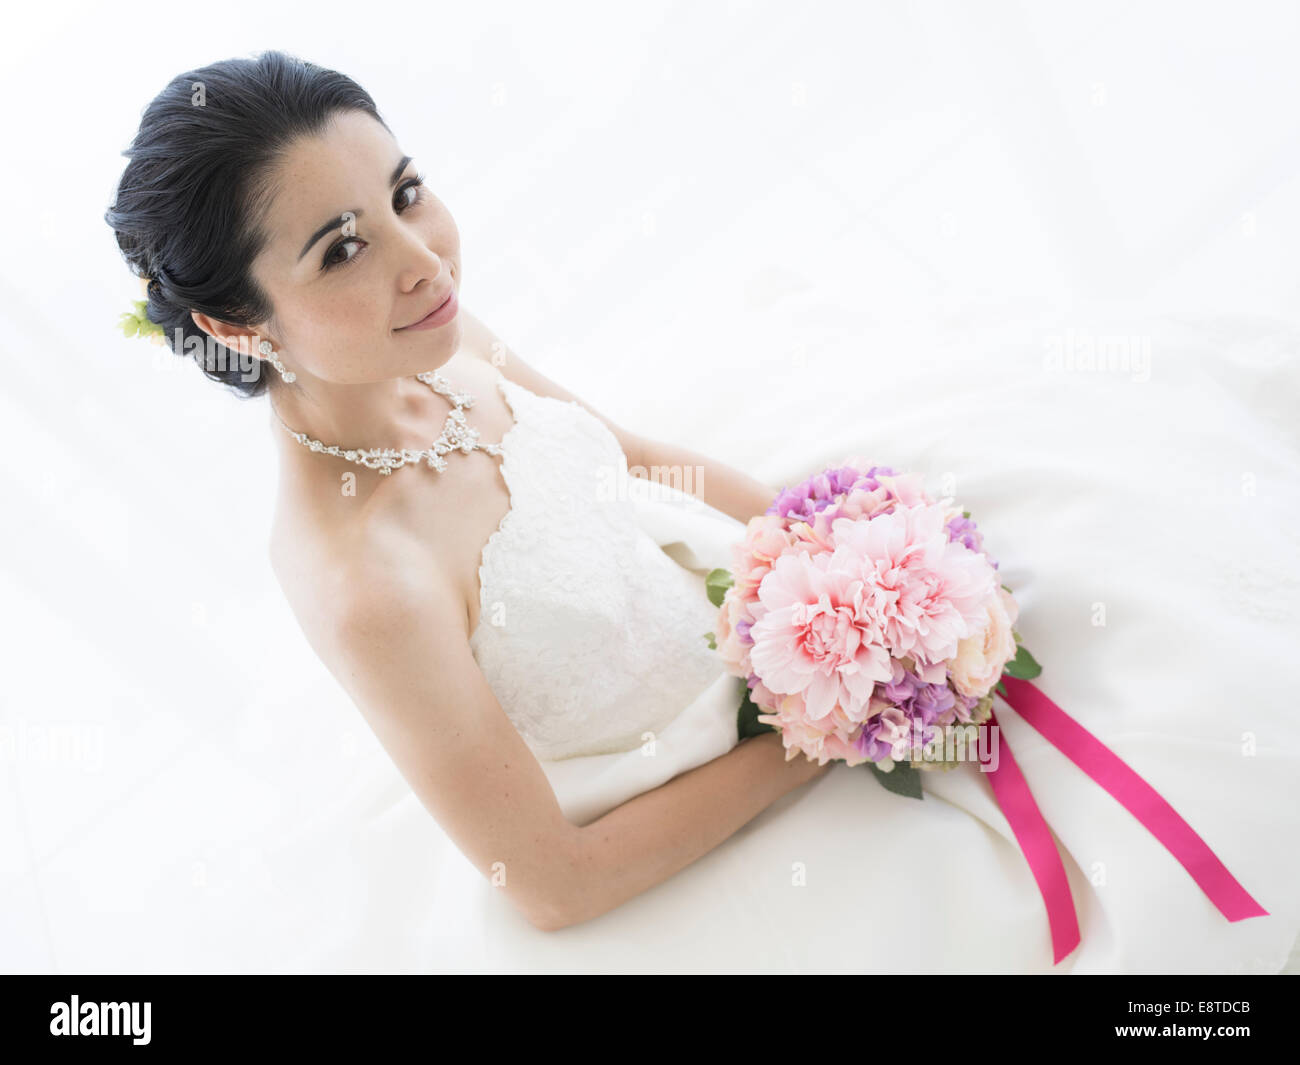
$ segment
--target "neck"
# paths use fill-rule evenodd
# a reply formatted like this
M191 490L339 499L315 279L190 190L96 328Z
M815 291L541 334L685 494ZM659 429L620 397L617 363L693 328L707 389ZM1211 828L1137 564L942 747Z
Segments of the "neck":
M361 450L387 448L416 450L429 447L438 436L453 404L413 376L357 385L342 385L313 379L300 371L294 386L273 377L269 385L270 418L274 431L296 450L302 447L287 434L285 426L327 446ZM429 370L445 371L447 363Z

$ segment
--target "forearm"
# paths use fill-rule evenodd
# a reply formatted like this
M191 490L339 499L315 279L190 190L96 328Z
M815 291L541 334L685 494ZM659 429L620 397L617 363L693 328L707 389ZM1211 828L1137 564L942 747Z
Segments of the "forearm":
M629 467L629 472L650 481L669 484L701 499L711 506L742 522L747 522L751 517L763 514L778 493L778 488L771 487L733 467L676 444L642 437L637 465Z
M762 733L741 742L725 754L625 802L577 831L563 894L567 900L565 924L575 924L603 914L670 877L727 839L777 799L825 772L832 763L820 767L800 753L788 762L778 733Z

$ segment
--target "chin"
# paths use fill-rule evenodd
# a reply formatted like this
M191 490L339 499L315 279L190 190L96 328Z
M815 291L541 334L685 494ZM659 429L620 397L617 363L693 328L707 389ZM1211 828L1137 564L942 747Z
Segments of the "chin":
M437 338L428 338L425 343L419 343L407 349L405 361L413 367L404 373L408 375L433 369L448 362L462 349L464 335L459 323L459 315L456 321L438 332Z

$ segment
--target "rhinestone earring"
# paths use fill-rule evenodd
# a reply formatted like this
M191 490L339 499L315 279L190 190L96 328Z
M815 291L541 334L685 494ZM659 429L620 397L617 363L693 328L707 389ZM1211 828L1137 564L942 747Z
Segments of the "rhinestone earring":
M292 371L288 371L269 341L264 340L259 343L259 350L262 354L267 356L272 365L277 369L286 383L293 383L296 379L296 374Z

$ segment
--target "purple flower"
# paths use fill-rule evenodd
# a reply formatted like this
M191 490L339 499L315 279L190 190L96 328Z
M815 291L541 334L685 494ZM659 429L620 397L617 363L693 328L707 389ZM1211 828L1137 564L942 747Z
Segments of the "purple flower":
M912 702L913 713L919 713L925 724L929 725L942 714L952 709L955 701L955 694L946 682L941 684L935 683L922 686L917 692Z
M949 534L949 539L953 541L960 541L972 550L979 550L980 535L976 523L972 520L963 516L959 516L950 520L946 527Z
M951 724L955 721L962 723L970 722L973 711L980 701L979 697L973 696L965 696L953 690L954 701L953 707L945 713L938 723L942 725Z
M828 468L792 488L784 488L765 512L797 521L811 521L816 514L855 488L873 490L879 487L876 474L893 476L897 473L888 466L872 466L865 473L851 464L836 468Z
M877 683L874 695L892 706L869 719L863 726L854 744L859 753L873 761L879 761L893 755L893 745L901 730L905 730L909 748L916 743L928 744L938 736L945 717L950 717L958 705L966 706L966 701L946 683L927 683L906 669L895 659L892 664L893 675L890 681Z
M885 711L866 722L852 747L874 763L894 756L894 744L899 738L900 721L897 712ZM918 744L923 746L932 742L941 733L937 726L924 722L918 715L906 714L901 719L907 751Z
M974 521L963 516L952 518L946 526L950 542L960 542L970 550L984 554L994 569L998 569L998 563L994 560L984 551L982 535Z
M877 684L876 695L900 707L906 707L912 699L921 683L917 677L904 669L899 661L893 660L893 676L891 681Z

